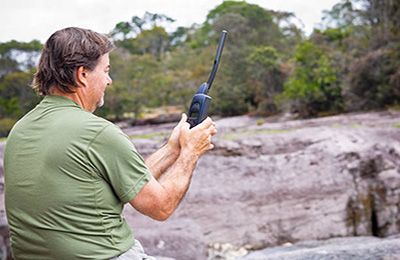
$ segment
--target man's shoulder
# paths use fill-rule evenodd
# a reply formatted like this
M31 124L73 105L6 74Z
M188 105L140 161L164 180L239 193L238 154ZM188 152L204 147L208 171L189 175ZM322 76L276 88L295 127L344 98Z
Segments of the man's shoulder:
M90 126L91 125L102 127L114 125L112 122L106 119L89 112L82 110L76 110L72 112L68 118L73 122L77 124L82 124Z
M77 131L80 132L89 132L95 136L103 132L107 129L107 132L112 132L116 133L120 131L119 127L110 121L106 119L85 111L77 111L73 115L69 117L68 122L65 122Z
M9 137L26 136L28 133L33 136L37 135L40 136L58 136L60 138L70 138L81 137L84 139L90 139L94 138L106 128L114 129L119 128L111 122L103 118L81 109L73 107L66 108L50 111L35 111L35 109L27 114L17 122L10 133Z
M123 132L121 128L112 122L104 118L98 116L89 112L81 111L74 116L75 117L70 117L70 124L78 131L91 132L94 138L99 139L112 139L115 141L128 138L128 136Z

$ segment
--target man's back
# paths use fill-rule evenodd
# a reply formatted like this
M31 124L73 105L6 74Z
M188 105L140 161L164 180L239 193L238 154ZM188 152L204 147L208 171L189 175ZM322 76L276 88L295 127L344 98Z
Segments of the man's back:
M123 204L131 199L138 192L128 187L134 187L138 190L148 181L149 175L141 157L137 154L129 140L111 123L85 111L75 103L67 98L55 96L46 96L38 106L17 123L8 137L5 154L6 209L11 232L13 252L17 259L108 259L129 249L133 243L131 231L121 215ZM115 152L121 152L121 157L128 162L120 164ZM128 173L126 177L121 173ZM126 181L129 186L124 187Z

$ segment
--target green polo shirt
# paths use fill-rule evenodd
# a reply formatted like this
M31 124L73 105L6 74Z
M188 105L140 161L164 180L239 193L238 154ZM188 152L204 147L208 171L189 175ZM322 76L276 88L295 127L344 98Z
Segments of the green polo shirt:
M50 259L64 260L81 259L110 259L128 250L133 244L133 236L129 227L121 214L124 204L132 199L150 179L150 171L126 135L115 125L84 110L70 99L57 96L46 96L41 103L16 123L7 140L4 158L5 182L5 197L7 216L10 228L12 249L15 259L43 260Z

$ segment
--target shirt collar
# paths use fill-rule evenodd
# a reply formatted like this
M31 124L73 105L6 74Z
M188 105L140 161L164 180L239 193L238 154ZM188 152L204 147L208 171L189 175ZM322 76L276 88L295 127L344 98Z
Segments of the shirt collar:
M63 96L53 95L46 95L43 99L43 103L51 104L59 106L66 106L77 107L82 109L76 102L68 98Z

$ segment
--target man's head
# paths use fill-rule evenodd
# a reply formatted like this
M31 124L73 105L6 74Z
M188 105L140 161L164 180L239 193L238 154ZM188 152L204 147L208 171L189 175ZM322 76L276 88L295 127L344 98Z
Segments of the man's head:
M100 79L99 75L94 75L96 71L105 69L96 67L101 64L109 68L108 59L108 53L113 49L114 45L106 36L90 30L73 27L69 27L58 31L51 35L45 44L40 59L39 64L32 83L33 88L38 94L43 96L51 94L51 89L54 88L64 93L73 93L79 88L92 84L91 80L97 80L96 85L105 83L107 85L111 84L111 80L107 74L108 79ZM103 101L102 96L97 105L101 106ZM94 88L88 91L96 91Z

